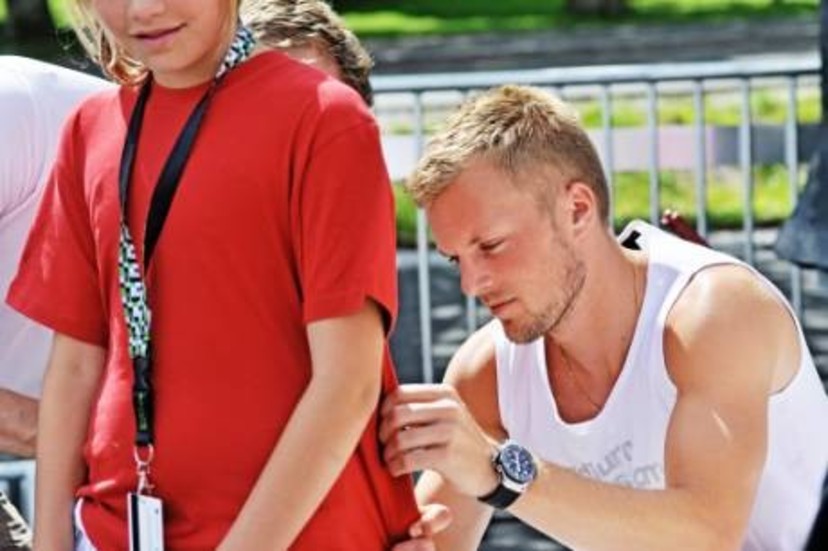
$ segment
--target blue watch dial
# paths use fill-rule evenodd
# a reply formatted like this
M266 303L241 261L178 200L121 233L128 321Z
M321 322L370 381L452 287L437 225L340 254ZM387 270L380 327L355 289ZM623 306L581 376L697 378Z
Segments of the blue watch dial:
M523 484L527 483L534 479L536 472L536 468L531 454L525 448L513 443L507 443L500 451L500 462L504 475L518 483Z

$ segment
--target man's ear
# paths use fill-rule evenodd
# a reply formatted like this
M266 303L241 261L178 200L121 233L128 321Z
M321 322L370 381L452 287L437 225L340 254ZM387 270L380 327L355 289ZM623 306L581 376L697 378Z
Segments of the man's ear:
M597 199L591 187L582 181L575 180L568 183L564 190L564 199L568 221L572 228L574 233L580 233L585 228L593 224L599 215Z

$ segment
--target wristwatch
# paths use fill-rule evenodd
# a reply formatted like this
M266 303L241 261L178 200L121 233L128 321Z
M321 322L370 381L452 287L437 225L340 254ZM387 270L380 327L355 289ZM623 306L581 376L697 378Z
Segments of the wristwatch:
M504 509L508 507L519 497L524 493L530 484L537 477L537 466L533 455L525 448L513 441L507 440L499 446L491 461L499 479L499 484L493 491L483 496L478 497L478 500L499 509Z

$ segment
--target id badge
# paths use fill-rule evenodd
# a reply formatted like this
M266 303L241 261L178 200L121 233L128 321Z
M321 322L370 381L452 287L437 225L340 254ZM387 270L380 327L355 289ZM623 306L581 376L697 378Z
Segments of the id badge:
M162 501L156 497L130 492L127 497L128 505L129 551L164 551L163 527L163 510Z

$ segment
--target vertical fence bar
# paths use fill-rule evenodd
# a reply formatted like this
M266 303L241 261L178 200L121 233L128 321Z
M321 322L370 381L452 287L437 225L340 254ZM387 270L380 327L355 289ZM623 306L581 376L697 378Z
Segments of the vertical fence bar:
M650 213L650 222L658 226L660 215L659 160L658 123L657 94L656 83L652 81L647 83L647 119L649 138L650 151L649 162L649 191Z
M798 150L798 138L797 123L798 119L797 98L797 78L790 75L787 79L787 115L785 127L785 156L789 179L791 203L794 207L797 203L799 192L798 185L799 173ZM791 263L791 302L798 319L804 323L803 315L802 278L801 270L798 265Z
M468 295L465 297L466 305L466 331L470 336L477 328L478 303L475 297Z
M743 197L744 201L743 210L743 229L745 241L744 258L748 264L754 265L754 214L753 210L754 194L754 184L752 164L752 117L750 101L750 83L748 78L742 77L740 81L741 109L741 120L739 138L740 165L743 178Z
M702 80L694 80L693 86L694 120L696 143L696 164L695 179L697 230L700 235L706 238L708 233L707 212L707 142L706 137L704 92Z
M421 207L417 209L417 245L418 267L419 305L423 381L431 384L434 380L433 353L431 315L431 304L428 229L425 213ZM417 158L421 157L424 149L425 133L425 127L423 103L423 96L421 92L416 92L414 98L414 135Z
M602 84L600 98L602 117L602 131L604 146L604 165L605 177L608 189L608 194L609 203L608 214L610 227L613 227L615 210L614 205L614 196L615 192L614 183L614 163L613 140L612 111L612 101L609 84Z
M466 331L468 335L472 335L477 328L478 322L478 315L479 305L478 300L475 296L469 295L465 295L465 308L466 320L465 318ZM470 96L471 90L464 95L464 100Z

